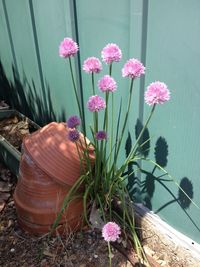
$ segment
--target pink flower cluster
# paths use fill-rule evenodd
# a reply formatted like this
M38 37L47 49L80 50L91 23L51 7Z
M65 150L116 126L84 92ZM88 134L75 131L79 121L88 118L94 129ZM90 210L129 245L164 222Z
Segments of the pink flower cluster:
M170 92L167 87L165 83L157 81L148 86L144 96L145 102L149 105L162 104L170 99ZM141 62L137 59L133 58L127 61L124 65L122 72L122 77L129 77L133 79L139 77L145 73L145 68ZM102 49L101 54L102 60L107 64L120 61L122 53L119 47L115 44L109 43ZM79 49L77 43L70 38L64 38L59 47L59 55L64 58L67 58L75 55ZM102 69L102 65L99 59L95 57L88 57L84 62L83 66L83 70L87 73L99 73ZM114 92L117 87L115 80L109 75L105 75L98 81L98 85L99 89L103 92ZM106 105L105 100L97 95L95 95L90 97L87 103L88 109L92 112L97 112L103 109L105 109ZM78 126L81 122L75 117L73 117L68 120L68 127L72 128ZM74 132L70 135L75 134Z
M87 58L84 62L83 66L83 70L87 73L99 73L102 69L102 65L99 59L95 57L91 57Z
M104 225L102 231L102 235L105 241L110 242L110 241L114 242L118 239L120 234L121 234L121 231L119 225L118 225L114 222L108 222L108 223Z
M103 76L98 82L98 85L99 89L103 92L114 92L116 90L117 86L116 82L115 81L111 76L107 75Z
M120 49L116 44L110 43L111 44L107 44L103 49L101 53L102 59L105 63L109 64L115 61L116 62L120 61L121 57L122 57L122 53Z
M79 48L78 47L77 43L70 38L64 38L64 39L61 43L59 47L59 53L60 57L66 58L72 56L74 56L77 52Z
M158 81L157 81L153 83L152 83L148 86L146 91L145 94L145 101L148 105L161 104L162 104L170 99L170 91L168 89L166 84L162 82Z
M97 112L101 110L105 109L106 105L105 100L101 97L97 95L93 95L95 96L91 96L88 101L87 104L87 108L88 106L89 111L93 112Z
M132 58L133 59L129 59L124 66L122 70L122 76L125 77L129 77L133 79L137 77L139 77L143 74L145 74L145 68L141 62L139 60Z

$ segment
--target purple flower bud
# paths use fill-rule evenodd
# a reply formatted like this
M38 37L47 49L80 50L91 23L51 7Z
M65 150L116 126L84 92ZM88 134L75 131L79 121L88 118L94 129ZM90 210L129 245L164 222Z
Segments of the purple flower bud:
M77 142L79 140L80 134L78 130L76 129L71 129L73 130L69 130L68 135L68 139L73 142Z
M68 128L75 128L80 125L81 121L79 117L75 115L74 116L70 116L67 121L67 124Z
M107 138L107 133L104 131L98 131L95 136L97 140L106 140Z

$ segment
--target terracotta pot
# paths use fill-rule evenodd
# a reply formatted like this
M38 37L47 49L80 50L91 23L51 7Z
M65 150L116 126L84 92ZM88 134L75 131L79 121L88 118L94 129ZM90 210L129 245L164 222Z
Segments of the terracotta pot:
M23 228L31 233L38 234L43 234L48 232L62 206L64 198L74 183L80 177L80 163L76 145L68 140L66 136L68 130L64 124L60 123L51 123L30 136L26 137L23 143L23 152L20 164L19 173L19 180L14 194L14 198L19 224ZM79 197L71 202L67 209L65 211L60 222L59 232L68 231L70 230L75 231L79 229L82 223L83 207L82 197ZM91 161L92 165L94 162L94 155L92 147L90 151Z
M75 143L72 142L67 139L67 134L69 130L64 123L59 123L53 122L40 129L31 135L26 137L23 142L23 145L34 160L38 167L41 169L51 177L61 183L65 185L73 185L78 178L80 177L81 173L79 156L77 150ZM94 151L93 147L90 147L89 152L91 163L94 164ZM82 146L78 142L79 150L81 151L83 150ZM81 139L83 146L84 144L84 139L82 134ZM84 161L82 165L86 165Z

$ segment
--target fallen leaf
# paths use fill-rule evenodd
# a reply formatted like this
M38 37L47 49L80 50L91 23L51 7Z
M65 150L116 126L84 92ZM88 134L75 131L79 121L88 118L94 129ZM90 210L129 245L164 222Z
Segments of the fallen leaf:
M91 223L93 228L95 228L102 229L102 228L104 224L103 219L102 221L98 208L97 210L95 204L93 204L91 211L89 220L90 220Z

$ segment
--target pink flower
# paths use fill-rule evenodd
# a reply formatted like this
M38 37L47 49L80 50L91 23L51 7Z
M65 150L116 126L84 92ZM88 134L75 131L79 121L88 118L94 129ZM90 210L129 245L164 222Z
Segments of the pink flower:
M95 57L91 57L87 58L84 62L83 66L83 70L87 73L99 73L102 69L102 65L99 59Z
M87 104L87 108L88 106L89 111L93 112L97 112L101 110L105 109L106 105L105 100L101 97L97 95L93 95L95 96L91 96L88 101Z
M77 52L79 48L78 47L77 43L70 38L64 38L64 39L61 43L59 47L59 53L60 57L66 58L72 56L74 56Z
M133 79L137 77L139 77L143 74L145 74L145 68L142 63L138 60L133 58L134 59L129 59L125 64L122 70L122 76L125 77L129 77Z
M98 81L98 85L99 89L103 92L114 92L116 90L117 86L115 81L111 76L107 75L104 76Z
M158 81L157 81L153 83L152 83L148 86L146 91L145 94L145 101L148 105L161 104L162 104L170 99L170 91L168 89L166 84L162 82Z
M114 222L107 222L109 223L105 224L102 230L102 235L105 241L109 242L111 241L115 242L119 237L119 236L121 233L120 227Z
M113 62L113 61L117 62L120 61L121 57L122 57L122 53L120 49L116 44L110 43L111 44L107 44L103 49L101 53L102 59L105 63L109 64Z

